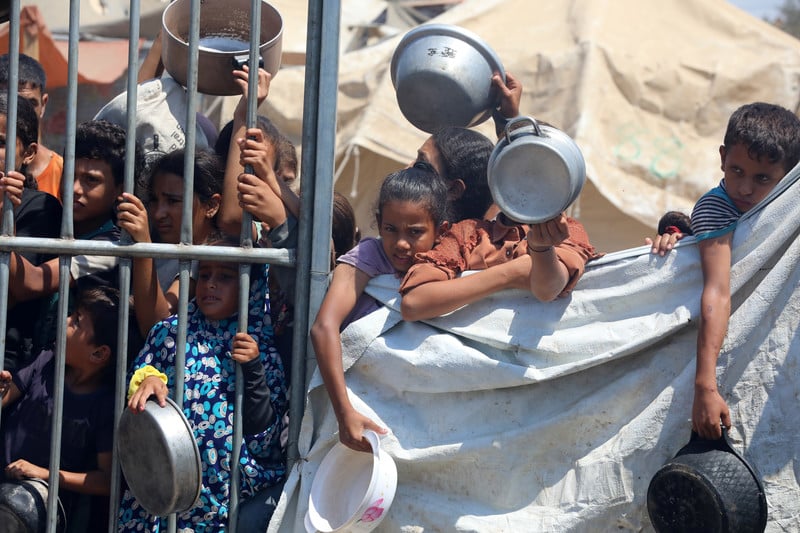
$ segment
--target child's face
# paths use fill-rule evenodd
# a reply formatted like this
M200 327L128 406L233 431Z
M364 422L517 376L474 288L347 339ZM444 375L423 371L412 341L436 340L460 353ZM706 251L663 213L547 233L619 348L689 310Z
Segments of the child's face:
M407 271L414 262L414 254L429 251L438 240L438 233L433 218L423 204L406 201L389 201L382 207L378 222L380 235L384 251L395 269L402 273Z
M724 173L724 178L727 192L737 208L742 212L746 212L763 199L780 181L786 173L782 161L773 163L764 157L760 160L751 158L745 145L740 142L727 149L723 146L720 147L721 167Z
M221 320L229 317L238 311L239 271L237 264L206 261L201 261L199 265L198 279L196 284L195 297L197 306L209 320Z
M40 121L40 126L44 115L48 98L48 94L43 94L40 87L35 87L27 82L26 84L20 85L18 91L18 95L28 100L34 107L36 114Z
M122 185L116 185L111 167L107 162L96 159L80 158L75 160L75 177L73 189L73 219L77 231L90 230L103 224L109 217L117 198L122 192Z
M0 171L5 172L6 157L7 121L7 116L3 114L0 114ZM24 148L21 140L17 136L16 140L15 155L14 159L15 167L13 170L19 171L23 164L31 163L30 162L34 157L29 157ZM35 155L35 150L32 154Z
M153 177L152 190L152 195L148 209L161 242L176 244L180 242L180 235L183 205L184 180L181 176L167 172L160 172ZM217 204L211 205L204 205L195 194L193 205L193 243L201 242L211 230L213 216L217 210Z
M68 317L67 322L65 351L66 363L73 366L77 364L81 361L87 360L89 356L99 348L94 339L94 326L88 315L79 308Z
M439 176L444 176L443 171L443 166L441 160L441 155L437 146L432 137L429 137L425 142L418 150L416 159L410 166L417 162L424 162L430 164Z

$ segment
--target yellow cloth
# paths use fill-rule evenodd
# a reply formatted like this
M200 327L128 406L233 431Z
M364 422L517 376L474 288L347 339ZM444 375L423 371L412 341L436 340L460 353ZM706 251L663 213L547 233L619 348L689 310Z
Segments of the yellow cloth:
M150 365L146 365L136 370L130 381L127 397L129 399L136 392L146 377L157 376L166 386L168 379L166 375Z

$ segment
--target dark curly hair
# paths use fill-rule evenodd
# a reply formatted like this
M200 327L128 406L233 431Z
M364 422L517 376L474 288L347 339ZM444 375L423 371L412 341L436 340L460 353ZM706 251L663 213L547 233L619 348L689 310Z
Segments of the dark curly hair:
M742 144L747 147L749 156L756 159L766 158L772 163L782 162L786 173L800 161L800 120L792 111L776 105L762 102L756 102L740 106L730 117L724 139L724 145L727 150L737 144Z
M110 166L115 180L115 184L120 185L124 182L127 132L120 126L104 120L91 120L78 125L75 140L75 159L91 159L104 161ZM143 169L144 158L141 147L137 141L135 145L134 162L134 182L138 181Z

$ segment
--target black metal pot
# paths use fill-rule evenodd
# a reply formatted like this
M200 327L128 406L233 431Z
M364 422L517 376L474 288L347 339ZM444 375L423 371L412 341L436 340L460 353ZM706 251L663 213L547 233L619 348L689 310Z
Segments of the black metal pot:
M767 503L760 477L751 465L731 446L726 429L719 440L703 440L693 431L689 443L680 450L673 459L664 465L652 478L647 492L647 510L654 528L660 533L737 533L764 532L767 520Z
M0 533L44 533L47 529L47 511L48 483L39 479L24 479L22 480L11 480L0 483ZM56 532L61 533L65 528L66 518L60 500L58 503L56 526Z

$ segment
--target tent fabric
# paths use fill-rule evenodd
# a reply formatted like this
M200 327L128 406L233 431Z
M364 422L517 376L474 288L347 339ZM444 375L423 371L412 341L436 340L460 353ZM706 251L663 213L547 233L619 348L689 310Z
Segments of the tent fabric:
M542 304L521 291L507 291L434 320L411 323L400 321L396 279L388 275L371 280L367 290L387 306L350 325L342 334L347 384L355 406L392 430L381 443L397 463L399 482L394 501L378 531L652 531L646 509L646 491L653 474L688 441L694 377L696 328L702 282L697 247L690 238L665 257L652 256L646 246L612 254L592 263L570 298ZM796 334L800 313L800 191L798 166L768 199L742 218L733 236L732 317L718 366L719 389L731 408L733 442L762 476L769 506L768 531L788 531L800 528L800 430L794 422L800 387L800 342ZM318 464L338 438L336 421L317 371L311 380L300 438L301 461L293 468L269 532L301 531L309 494Z
M612 226L621 234L633 225L637 229L625 235L602 235L597 238L606 252L643 244L641 238L655 228L658 218L669 209L688 211L701 194L716 184L719 168L718 150L729 115L742 104L762 100L797 110L800 72L800 41L722 0L663 0L656 5L635 0L541 0L532 5L529 0L466 0L430 22L456 24L482 37L524 86L520 112L541 118L566 131L576 140L586 159L589 188L610 203L615 216L598 223L588 218L595 211L582 203L595 201L582 194L573 212L589 227ZM428 135L409 124L399 111L390 75L390 60L402 33L373 45L340 56L337 138L337 191L348 195L363 229L370 233L371 208L382 177L411 160ZM294 74L282 73L275 80L262 111L294 136L300 133L302 70ZM490 120L475 129L495 140L493 125Z

